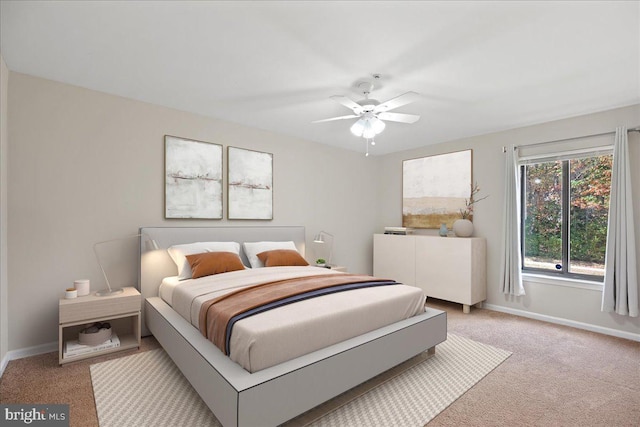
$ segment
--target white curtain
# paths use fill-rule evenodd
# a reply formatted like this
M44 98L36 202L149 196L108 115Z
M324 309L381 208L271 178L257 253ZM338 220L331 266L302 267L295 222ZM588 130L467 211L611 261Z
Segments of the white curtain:
M638 281L637 275L634 220L631 185L631 175L628 148L628 136L626 127L617 127L615 137L610 198L606 252L604 287L602 303L602 311L611 312L636 318L639 314Z
M503 212L503 225L504 223L501 268L501 287L503 293L520 296L525 294L522 282L522 263L520 250L521 246L521 237L520 218L521 214L520 185L520 179L519 168L517 162L517 153L516 148L512 144L507 150L505 157L505 194Z

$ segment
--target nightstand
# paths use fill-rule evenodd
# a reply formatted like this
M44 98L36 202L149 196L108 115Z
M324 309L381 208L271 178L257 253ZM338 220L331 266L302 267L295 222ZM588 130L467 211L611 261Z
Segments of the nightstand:
M140 331L140 325L141 295L134 287L123 288L123 293L115 295L99 297L94 293L90 295L71 299L59 299L59 365L124 350L140 347L141 336ZM78 339L78 333L88 325L95 322L108 322L111 326L112 332L116 334L120 342L119 347L106 348L84 353L65 357L64 352L65 342Z
M330 265L326 266L321 266L323 267L317 266L317 267L321 268L325 268L342 272L347 272L347 268L345 266L335 265Z

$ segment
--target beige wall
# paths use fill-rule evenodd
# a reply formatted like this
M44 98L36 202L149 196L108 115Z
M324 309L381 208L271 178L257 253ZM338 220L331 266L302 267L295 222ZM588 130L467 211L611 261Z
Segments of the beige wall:
M304 225L307 233L307 259L314 259L313 235L323 229L335 236L334 262L346 265L353 272L371 271L371 251L363 249L363 242L370 241L375 219L375 194L371 186L375 164L361 154L255 129L16 73L11 73L9 99L10 143L9 198L9 291L11 295L9 346L13 350L57 341L57 300L74 279L90 278L92 290L102 289L105 285L92 251L95 242L136 233L139 226ZM274 221L164 220L164 134L274 153ZM133 264L126 271L131 284L136 283L137 272Z
M601 292L590 290L535 283L525 283L526 296L518 298L503 295L499 288L499 274L501 249L504 159L502 147L512 144L522 145L611 131L617 126L633 127L640 125L640 104L599 113L459 140L389 155L382 158L377 177L379 214L377 222L377 232L381 232L384 226L401 224L402 218L401 214L402 192L402 160L473 148L473 177L482 189L481 195L490 196L477 204L474 213L475 235L486 237L488 249L488 303L498 309L519 311L536 314L540 317L549 316L640 335L640 319L600 312ZM636 224L640 223L640 139L638 133L629 133L630 143ZM636 227L636 246L640 249L640 227ZM640 265L640 251L638 251L638 265ZM613 134L609 140L613 143Z
M8 194L8 234L8 281L10 327L4 321L1 326L8 329L8 350L17 350L57 341L57 300L74 279L90 278L93 291L105 286L91 248L95 242L136 233L139 226L305 225L307 232L308 260L316 257L312 236L321 229L335 235L334 262L346 265L351 272L372 272L372 234L401 221L401 160L470 148L474 150L474 176L489 198L477 205L474 221L477 235L488 237L488 301L492 306L563 318L636 334L640 333L639 320L600 313L600 292L526 283L527 297L510 299L499 292L498 283L503 187L503 159L501 147L512 143L523 144L609 131L620 125L640 125L640 105L472 138L374 158L306 141L12 72L8 84L9 159L8 186L0 184ZM274 153L274 221L244 221L164 220L163 141L166 134ZM131 284L136 282L135 265L125 267L124 275ZM631 158L638 159L640 146L634 133ZM635 194L640 192L639 171L634 171ZM636 216L640 216L640 197L636 197ZM6 80L3 76L2 97L6 101ZM3 125L3 141L6 145L7 127Z
M0 366L1 365L8 350L8 302L7 249L7 170L8 136L7 115L8 87L9 71L1 55L0 56Z

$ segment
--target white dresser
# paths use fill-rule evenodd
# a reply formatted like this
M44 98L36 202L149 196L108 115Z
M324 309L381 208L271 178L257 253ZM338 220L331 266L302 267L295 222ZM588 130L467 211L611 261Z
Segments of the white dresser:
M486 240L478 237L464 238L418 235L396 235L374 234L374 276L393 279L405 284L420 287L427 296L462 304L464 313L469 313L471 305L480 303L486 299Z

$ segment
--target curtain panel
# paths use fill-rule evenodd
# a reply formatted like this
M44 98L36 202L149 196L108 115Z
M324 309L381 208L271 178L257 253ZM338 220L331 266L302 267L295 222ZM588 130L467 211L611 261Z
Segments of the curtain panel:
M525 294L522 279L521 238L520 218L521 214L520 183L517 149L513 144L507 150L505 154L505 192L503 211L503 225L504 223L501 263L501 272L500 285L503 293L518 296Z
M638 281L636 259L635 234L631 182L631 175L628 144L628 135L626 127L617 127L615 136L612 173L605 264L605 273L604 286L601 311L614 312L620 315L635 317L639 316Z

